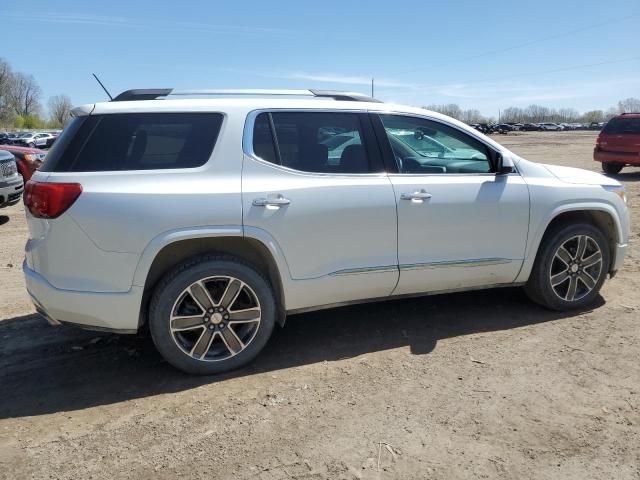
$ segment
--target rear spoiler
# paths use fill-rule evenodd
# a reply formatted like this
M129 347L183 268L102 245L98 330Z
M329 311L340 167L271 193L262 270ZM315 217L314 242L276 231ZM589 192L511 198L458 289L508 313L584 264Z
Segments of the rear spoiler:
M73 117L77 117L88 116L92 113L95 108L95 104L86 104L74 108L71 110L71 114Z

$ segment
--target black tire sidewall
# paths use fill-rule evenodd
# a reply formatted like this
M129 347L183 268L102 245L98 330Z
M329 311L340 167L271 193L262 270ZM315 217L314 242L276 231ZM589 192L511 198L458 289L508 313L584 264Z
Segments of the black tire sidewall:
M554 229L546 235L541 246L534 265L534 269L526 286L526 290L534 301L554 310L564 311L583 308L593 302L597 296L606 278L610 263L610 252L607 240L603 233L593 225L587 224L575 224ZM566 240L578 235L587 235L596 241L602 252L602 271L594 289L580 300L568 302L558 297L552 287L548 273L556 251Z
M149 325L152 338L160 354L173 366L188 373L202 375L221 373L238 368L252 360L264 347L271 335L275 324L276 312L276 304L270 283L252 267L240 261L225 259L212 259L188 262L187 266L183 265L169 273L159 284L151 301L149 312ZM261 310L261 319L258 331L249 345L242 351L229 359L215 362L208 362L197 360L187 355L176 345L169 328L169 318L175 301L185 288L200 279L217 275L235 277L249 285L259 299Z
M621 171L624 166L625 165L614 163L609 163L603 162L602 164L602 168L605 173L610 174L617 174Z

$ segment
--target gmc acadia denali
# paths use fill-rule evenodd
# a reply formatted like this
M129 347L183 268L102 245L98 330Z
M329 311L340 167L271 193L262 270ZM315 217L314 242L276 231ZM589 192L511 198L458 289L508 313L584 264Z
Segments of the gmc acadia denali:
M30 234L24 266L27 288L38 311L53 324L65 323L130 334L147 324L159 352L175 367L194 374L212 374L236 368L253 359L265 345L276 323L283 325L287 314L344 304L408 296L506 286L523 286L532 300L555 311L581 308L593 301L604 281L621 267L629 239L629 219L624 189L617 181L590 171L533 163L521 158L479 132L451 118L422 109L383 103L358 94L315 90L189 91L127 90L112 101L81 106L24 190Z

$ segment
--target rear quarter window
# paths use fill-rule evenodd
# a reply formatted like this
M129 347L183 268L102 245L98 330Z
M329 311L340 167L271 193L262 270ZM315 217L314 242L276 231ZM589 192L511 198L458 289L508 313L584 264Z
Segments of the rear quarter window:
M218 137L224 115L217 113L128 113L119 114L95 115L74 119L56 142L46 158L41 170L53 172L82 172L194 168L204 165L210 157Z

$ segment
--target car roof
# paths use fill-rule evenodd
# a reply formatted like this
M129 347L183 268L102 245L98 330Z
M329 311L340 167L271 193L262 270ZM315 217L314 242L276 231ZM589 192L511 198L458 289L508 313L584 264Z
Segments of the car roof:
M2 145L0 147L2 150L6 150L12 152L29 153L40 154L47 153L44 151L39 149L28 147L17 146L11 145Z

